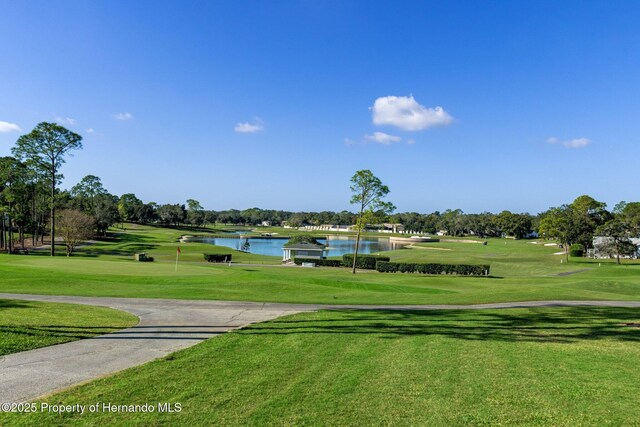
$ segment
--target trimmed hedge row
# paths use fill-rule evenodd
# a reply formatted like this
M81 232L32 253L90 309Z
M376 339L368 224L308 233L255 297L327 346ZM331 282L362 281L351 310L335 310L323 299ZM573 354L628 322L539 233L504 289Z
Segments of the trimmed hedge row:
M301 265L303 263L314 263L318 266L337 267L343 267L342 261L338 259L327 259L305 258L300 258L296 257L293 262L297 265Z
M440 274L450 274L467 275L482 276L490 274L490 265L443 264L437 263L413 263L391 262L379 261L376 265L376 270L385 273L391 273L400 272L405 273Z
M309 262L314 263L318 266L339 267L352 267L353 263L353 254L344 254L342 260L336 259L299 258L298 257L294 258L294 264L300 265L304 262ZM374 255L358 255L356 266L355 268L375 270L377 261L390 261L389 257Z
M232 258L232 254L208 254L204 253L204 259L208 262L214 262L218 263L225 262L230 262Z
M377 261L386 262L390 261L390 258L386 256L372 255L361 255L359 254L357 258L356 264L356 268L363 269L367 269L376 270L376 265ZM343 257L342 262L345 267L352 267L354 255L352 254L344 254Z

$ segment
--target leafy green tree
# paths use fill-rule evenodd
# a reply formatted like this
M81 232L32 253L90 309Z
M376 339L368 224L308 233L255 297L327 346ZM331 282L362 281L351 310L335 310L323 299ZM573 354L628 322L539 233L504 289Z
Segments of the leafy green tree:
M55 123L41 122L30 133L19 137L12 152L18 159L27 161L46 176L50 187L50 210L51 232L51 256L55 256L55 207L56 187L62 176L60 172L61 167L65 162L65 156L72 150L82 148L81 136Z
M295 213L287 221L290 226L296 228L301 226L304 225L306 221L303 214L301 213Z
M582 244L585 248L589 248L593 247L593 239L597 228L612 218L611 214L606 209L606 203L600 202L587 195L582 195L575 199L570 205L572 218L571 219L572 224L573 242Z
M632 256L637 252L637 248L630 239L632 227L619 216L617 216L604 224L597 229L597 233L605 239L603 246L601 249L610 254L615 256L617 260L617 264L620 264L620 256Z
M369 170L360 170L355 173L351 179L351 184L350 188L353 194L350 203L358 206L358 216L356 222L356 228L357 232L352 273L356 274L356 266L359 247L359 242L361 234L368 222L377 217L391 213L396 208L392 203L383 201L389 192L389 188L382 184L381 180L377 177Z
M184 205L176 204L166 204L158 207L157 212L161 222L165 224L171 224L176 226L184 222L187 213Z
M138 211L138 219L141 223L145 224L156 221L158 219L157 210L157 205L154 201L149 203L146 203L142 205Z
M569 254L568 250L570 245L575 242L574 238L575 234L573 228L572 218L575 217L570 206L564 205L558 208L553 208L548 211L540 221L539 230L540 237L541 236L548 239L556 239L564 246L567 263L569 260Z
M519 239L526 237L532 230L532 224L531 217L527 214L515 214L509 211L503 211L495 217L495 221L499 228L508 236L512 236Z
M198 201L193 199L187 199L187 222L195 226L202 226L204 223L205 217L204 213L204 209Z
M81 210L94 216L95 206L95 200L98 195L107 194L107 190L103 186L99 177L92 175L86 175L79 183L72 187L71 192L71 196L75 199Z
M460 209L456 209L454 210L448 209L441 214L439 219L438 228L446 230L447 234L454 236L460 236L464 234L464 212Z
M107 193L96 195L93 201L94 210L93 215L98 236L105 236L109 227L115 224L121 219L118 210L118 197Z
M640 202L631 202L629 203L625 203L623 208L621 209L620 214L623 220L629 225L630 231L636 237L640 237Z
M0 160L0 214L2 217L2 234L0 238L3 247L7 248L8 253L12 253L14 248L13 245L14 240L13 233L16 216L20 216L20 208L24 203L24 199L27 182L27 170L24 164L12 157L2 157Z
M122 220L130 222L134 222L139 220L139 214L144 205L142 201L136 197L134 193L128 193L122 195L119 200L118 205L118 211Z

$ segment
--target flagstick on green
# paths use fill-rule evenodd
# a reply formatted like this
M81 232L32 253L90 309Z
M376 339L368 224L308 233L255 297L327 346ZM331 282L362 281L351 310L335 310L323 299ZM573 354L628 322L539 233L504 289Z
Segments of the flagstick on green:
M176 257L175 272L177 272L178 267L178 263L179 255L181 252L180 248L179 247L177 248Z

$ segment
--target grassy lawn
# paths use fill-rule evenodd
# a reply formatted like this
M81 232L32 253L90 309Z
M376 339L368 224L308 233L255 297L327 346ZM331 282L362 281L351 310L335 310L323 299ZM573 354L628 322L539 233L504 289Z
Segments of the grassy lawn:
M352 276L348 269L284 267L279 266L280 258L245 253L202 243L177 243L181 234L201 234L186 230L134 225L127 225L127 231L115 230L112 238L80 249L77 256L51 258L44 255L14 256L0 255L0 292L103 296L270 301L312 303L367 304L470 303L535 300L572 299L637 300L640 294L640 264L628 261L619 267L610 261L600 262L584 259L573 259L569 264L559 262L564 257L554 254L559 248L532 244L528 241L493 239L486 245L462 243L419 243L410 248L386 252L396 261L447 262L491 265L493 278L382 274L367 270ZM254 264L233 266L208 264L201 258L204 252L233 253L234 262ZM137 263L132 260L132 253L146 251L157 260L152 263ZM177 246L182 250L178 272L173 271Z
M0 356L8 354L77 340L103 334L134 325L138 322L138 318L128 313L108 308L61 303L50 303L0 299Z
M640 321L638 309L606 308L541 308L476 311L435 311L413 312L373 311L326 311L294 315L259 324L216 338L157 361L46 398L48 403L83 404L102 402L133 404L168 402L182 404L181 413L95 414L84 415L18 414L5 415L2 425L325 425L633 425L640 419L637 390L640 379L640 328L623 325Z

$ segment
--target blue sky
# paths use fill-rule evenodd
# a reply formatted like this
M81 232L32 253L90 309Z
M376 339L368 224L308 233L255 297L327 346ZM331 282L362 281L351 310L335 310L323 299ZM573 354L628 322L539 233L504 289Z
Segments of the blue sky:
M210 209L257 207L309 211L350 209L349 179L357 169L370 169L390 187L389 199L402 211L428 212L457 207L469 212L510 210L535 213L588 194L612 206L620 200L640 201L637 166L640 155L640 57L639 2L552 1L456 1L438 2L264 1L0 1L0 155L8 155L16 139L42 121L57 121L84 136L84 146L63 168L66 189L88 174L98 175L112 194L132 192L145 201L176 203L193 197Z

